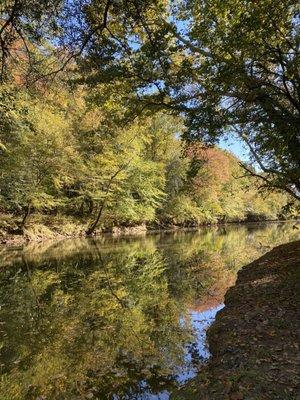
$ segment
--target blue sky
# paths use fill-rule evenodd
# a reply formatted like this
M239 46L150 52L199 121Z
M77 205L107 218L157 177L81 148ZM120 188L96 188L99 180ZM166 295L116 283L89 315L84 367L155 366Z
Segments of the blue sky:
M221 139L219 145L221 148L227 150L231 152L235 155L241 160L246 162L249 161L249 152L248 150L245 146L242 141L236 138L231 137L227 139Z

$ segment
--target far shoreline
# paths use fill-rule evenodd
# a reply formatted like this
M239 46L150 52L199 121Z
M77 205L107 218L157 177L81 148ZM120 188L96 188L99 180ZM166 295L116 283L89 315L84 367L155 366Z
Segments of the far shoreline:
M115 238L136 237L154 234L164 234L179 232L195 232L202 229L213 228L219 228L231 226L247 226L252 227L274 224L295 224L295 229L299 229L297 226L300 220L298 217L294 219L272 219L252 221L243 220L237 221L211 222L188 226L184 225L166 225L140 224L129 226L114 226L110 229L97 230L93 235L85 235L86 226L79 223L71 233L58 231L45 224L37 224L33 222L28 226L28 230L24 230L24 234L4 233L0 231L0 247L19 247L31 243L38 243L46 241L60 241L65 239L110 237ZM38 226L39 230L31 234L30 230Z

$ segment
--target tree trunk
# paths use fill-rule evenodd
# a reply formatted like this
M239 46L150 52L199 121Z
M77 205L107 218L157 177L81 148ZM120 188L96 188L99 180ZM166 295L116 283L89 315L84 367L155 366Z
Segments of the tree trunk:
M105 199L101 205L96 218L93 224L87 229L86 234L87 236L92 235L96 228L98 224L102 214L105 204Z
M98 212L96 219L92 225L87 229L86 234L87 235L92 235L96 228L98 224L102 214L104 208L107 201L110 188L114 180L120 172L124 170L130 163L132 159L130 159L127 163L123 164L110 178L107 185L105 192L105 196Z
M31 211L31 207L29 204L25 209L25 213L21 223L21 228L23 229L25 227L26 223Z

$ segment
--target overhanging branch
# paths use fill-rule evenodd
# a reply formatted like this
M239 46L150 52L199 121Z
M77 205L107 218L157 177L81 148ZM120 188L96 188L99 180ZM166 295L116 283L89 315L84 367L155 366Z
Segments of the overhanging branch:
M241 167L246 170L250 176L258 178L261 180L265 183L264 187L273 188L286 192L294 198L299 201L300 199L300 195L293 191L289 186L285 185L281 185L276 183L272 180L270 179L266 176L258 173L254 170L250 168L245 164L241 162L240 163Z

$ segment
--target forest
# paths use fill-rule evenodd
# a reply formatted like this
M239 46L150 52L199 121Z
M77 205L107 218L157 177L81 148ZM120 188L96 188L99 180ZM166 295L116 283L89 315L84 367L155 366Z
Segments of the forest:
M210 8L210 2L195 2L194 8L183 2L170 6L166 1L121 2L119 10L115 1L41 2L7 1L2 11L1 44L0 156L1 160L0 183L0 233L19 233L51 235L52 231L63 234L92 233L140 225L155 229L226 222L271 220L289 218L295 216L295 202L298 198L299 162L297 127L299 120L297 92L297 66L291 54L284 53L285 46L292 47L291 38L285 40L280 29L290 30L290 15L294 14L293 1L288 8L283 3L273 16L272 27L266 44L259 38L266 34L267 27L262 24L257 39L262 53L269 49L265 62L255 58L249 43L252 38L250 28L256 23L254 11L241 3L238 15L228 14L232 1L223 9L220 1ZM249 162L243 162L229 152L218 147L218 140L233 133L249 147ZM221 40L213 45L214 63L220 67L218 73L214 73L210 55L204 55L214 33ZM219 26L203 32L213 11L218 18ZM246 18L243 40L236 35L244 11ZM241 71L241 65L252 58L250 70ZM259 12L263 15L270 2L265 0ZM193 14L194 21L188 33L186 25ZM236 74L236 85L229 84L232 74ZM220 36L220 28L227 26L228 33ZM284 114L290 113L289 123L283 122ZM243 54L235 49L237 38ZM274 44L281 37L282 49ZM168 11L173 22L163 18ZM276 77L267 68L279 70ZM235 18L236 22L229 27L225 24ZM283 14L282 27L276 26ZM278 117L279 107L283 117ZM268 121L273 116L275 124Z
M95 223L98 217L97 227L130 226L144 223L165 227L173 225L194 226L199 224L232 221L276 219L283 215L283 207L287 201L287 195L259 193L258 184L254 178L246 176L237 158L231 154L216 147L206 147L200 143L186 145L178 136L184 128L180 118L159 113L152 116L140 117L122 127L113 121L112 115L118 114L122 102L110 97L95 105L94 97L106 92L105 86L88 93L82 85L71 92L67 85L52 88L46 92L29 93L13 84L3 88L2 103L5 107L3 122L5 135L2 141L2 163L0 183L1 191L1 212L17 216L23 226L37 219L30 215L39 213L45 216L42 220L60 224L62 220L70 224L69 229L75 229L77 222L83 226Z
M300 244L299 238L300 180L300 0L0 0L0 399L8 400L299 400L298 336Z

